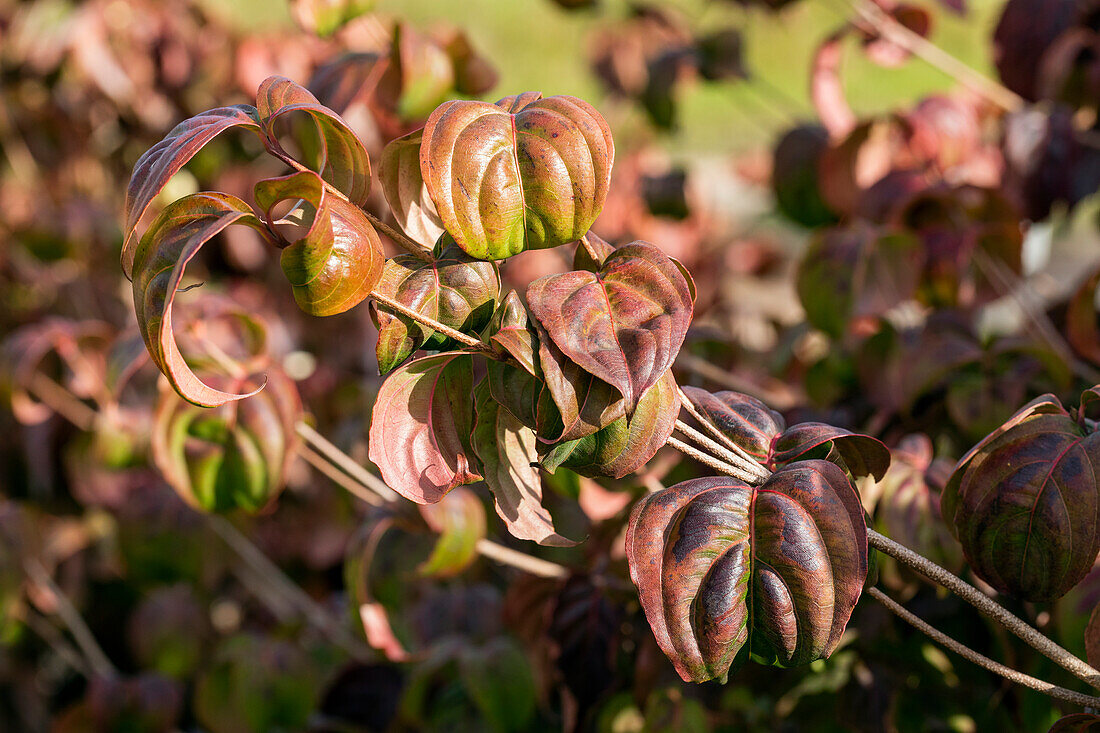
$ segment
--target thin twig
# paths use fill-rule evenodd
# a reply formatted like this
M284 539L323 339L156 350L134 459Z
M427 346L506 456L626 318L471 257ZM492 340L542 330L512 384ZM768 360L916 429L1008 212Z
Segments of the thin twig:
M858 15L882 37L906 50L1006 111L1013 112L1025 107L1025 102L1021 97L1004 86L977 71L930 41L899 23L870 0L851 0L851 5Z
M753 483L762 483L768 475L760 471L759 464L753 461L747 461L739 455L719 444L688 425L677 419L675 429L704 450L708 451L711 455L720 459L755 476Z
M400 496L380 479L371 473L319 433L304 422L298 422L295 427L297 434L307 443L338 467L357 481L386 501L394 501Z
M568 568L556 563L531 556L483 538L477 541L476 547L479 553L485 557L524 571L536 576L550 578L559 578L566 577L569 573Z
M423 325L464 344L486 352L491 353L493 349L479 339L460 332L418 312L376 291L372 291L370 297L387 308L395 311Z
M50 647L57 654L72 668L76 670L88 678L94 676L90 662L83 657L76 649L71 646L60 630L44 617L34 613L28 609L22 620L25 625L40 636Z
M1075 676L1100 690L1100 672L1095 669L1038 631L977 589L930 560L868 527L867 533L869 545L901 562L925 577L941 585L972 605L981 612Z
M670 436L667 440L666 444L686 455L720 472L753 484L759 483L759 479L756 475L722 461L708 454L698 450L690 445Z
M373 506L383 506L386 502L380 496L364 489L359 483L330 463L324 457L303 445L298 448L298 454L312 467L357 498Z
M288 577L285 573L226 519L219 516L209 516L208 524L242 560L263 577L270 586L275 589L313 625L332 641L356 658L363 659L370 658L372 653L361 641L356 638L337 620Z
M78 399L69 391L52 379L39 372L35 372L30 381L29 390L37 399L81 430L86 432L93 428L97 417L96 411Z
M24 563L24 568L30 580L35 584L47 590L53 598L56 605L57 615L69 630L74 640L89 664L94 674L107 679L118 678L118 671L97 642L92 632L69 598L53 580L37 559L27 559Z
M770 472L752 456L716 426L712 420L698 409L682 389L678 387L682 407L713 436L731 452L738 456L746 465L746 470L759 474L762 480L769 476Z
M966 646L935 628L902 606L876 587L867 588L867 593L904 620L940 644L970 661L1010 681L1043 693L1060 700L1085 707L1100 708L1100 698L1086 695L1043 681L997 662Z

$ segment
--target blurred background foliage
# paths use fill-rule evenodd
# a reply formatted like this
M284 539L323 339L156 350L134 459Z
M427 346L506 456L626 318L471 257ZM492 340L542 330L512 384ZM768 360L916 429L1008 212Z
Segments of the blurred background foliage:
M1049 390L1066 399L1095 382L1100 356L1095 307L1097 234L1096 91L1088 54L1060 97L1009 113L960 90L958 79L910 57L883 67L856 38L839 46L844 95L858 119L912 114L929 95L947 93L975 131L929 122L930 138L874 127L871 174L821 183L825 148L854 170L864 144L850 130L810 127L824 107L811 104L811 74L822 43L855 15L844 0L800 0L774 11L766 3L507 0L379 0L327 38L317 37L324 2L99 0L0 0L0 321L4 407L0 421L0 731L371 731L375 730L818 731L1046 730L1060 715L1060 706L948 655L874 605L860 604L838 653L798 671L749 665L722 684L684 685L656 646L627 575L621 534L633 499L650 487L700 475L701 467L663 450L643 473L601 486L567 471L544 476L546 503L563 535L588 538L576 548L543 548L509 539L480 488L456 490L441 517L407 506L372 506L341 488L348 478L312 451L251 463L242 445L293 442L299 415L365 466L366 428L378 384L374 326L365 308L328 319L308 319L297 310L272 255L246 233L231 232L204 252L175 314L184 349L197 369L211 360L202 345L295 383L302 405L271 396L282 425L228 411L194 414L158 384L135 327L129 288L119 268L122 197L135 160L179 121L210 107L249 101L261 79L278 72L308 85L360 132L376 165L384 142L416 128L443 97L492 99L530 89L585 97L608 117L618 148L612 193L595 230L610 241L647 239L688 264L699 285L698 311L678 372L681 382L755 393L788 416L823 419L882 437L897 453L884 481L860 487L875 526L959 573L965 565L938 512L938 492L957 458L1026 400ZM971 646L1045 679L1056 670L964 605L882 560L879 577L910 609ZM998 79L992 36L1006 4L975 0L964 9L924 2L934 44L985 78ZM253 179L279 173L247 139L220 137L175 178L159 203L205 188L249 195ZM1003 601L1075 653L1084 654L1083 630L1100 593L1098 570L1054 605ZM476 556L476 542L484 536L571 568L569 578L538 578ZM508 285L568 268L560 252L531 252L508 264ZM1048 20L1075 3L1013 0L1019 12ZM1009 119L1030 131L1014 164ZM1026 68L1040 55L1029 42L1008 46ZM1095 14L1062 24L1096 32Z

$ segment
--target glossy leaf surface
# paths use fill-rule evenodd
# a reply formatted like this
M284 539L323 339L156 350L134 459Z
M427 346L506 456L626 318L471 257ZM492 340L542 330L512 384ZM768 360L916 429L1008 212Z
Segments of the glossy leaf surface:
M536 437L534 431L519 421L507 410L502 408L493 397L487 380L483 380L474 391L477 415L472 442L482 466L486 483L493 494L497 512L513 536L547 545L566 546L575 544L557 533L551 515L542 505L542 480L537 466Z
M962 545L966 558L977 575L999 590L1029 601L1049 601L1059 598L1080 581L1091 568L1100 548L1100 435L1083 431L1051 394L1032 401L967 453L958 465L945 488L942 503L943 516Z
M758 488L724 476L690 480L641 499L632 513L627 536L627 554L631 575L657 642L685 680L699 682L726 676L734 664L740 665L750 655L791 667L829 656L838 644L866 580L868 555L864 517L857 493L842 470L833 463L815 460L784 467Z
M155 416L151 443L154 462L173 489L192 507L209 512L225 512L236 508L255 513L271 503L283 487L297 441L294 426L301 414L300 400L294 382L272 365L265 373L266 389L251 398L209 410L187 403L168 390L162 390Z
M830 444L836 449L849 471L856 477L872 475L877 479L882 478L890 464L890 452L882 442L870 436L858 434L823 423L806 422L791 426L775 439L771 460L773 466L799 460L807 454Z
M248 105L235 105L208 110L180 123L159 142L143 154L136 163L126 190L124 237L122 264L125 274L131 279L137 243L133 241L139 221L157 195L175 174L179 172L204 146L224 131L240 126L260 134L260 121L256 108Z
M173 334L172 305L188 264L204 244L232 224L239 223L263 232L263 226L250 207L241 200L227 194L215 193L201 193L185 197L170 205L157 217L143 236L134 255L132 288L138 324L151 358L177 392L185 399L199 406L213 407L254 394L257 390L242 394L222 391L205 385L189 367L180 351Z
M418 358L400 367L387 378L380 389L373 409L369 437L369 459L379 468L386 483L407 499L421 504L434 503L457 486L481 480L469 442L473 427L472 357L459 352Z
M415 241L428 246L433 245L445 231L441 220L425 185L420 166L420 153L423 130L418 130L389 142L383 149L380 166L380 181L383 192L399 227Z
M684 386L683 390L693 404L727 436L759 462L766 465L770 460L773 441L786 426L782 416L757 398L734 391L723 391L712 393L698 387Z
M333 195L326 189L320 176L312 171L304 171L287 176L260 181L255 188L255 198L270 220L273 207L285 200L303 200L308 206L301 210L305 233L286 244L280 256L280 264L292 287L295 299L303 311L315 316L335 315L347 311L367 298L381 278L385 258L380 239L362 210Z
M600 114L584 101L566 96L543 98L534 92L501 100L497 105L473 101L446 101L431 114L424 128L420 159L423 178L445 227L468 254L481 259L502 259L526 250L552 247L574 241L586 233L600 212L608 191L614 151L610 129Z
M492 316L500 289L500 277L494 263L472 259L451 242L431 263L411 255L401 255L387 260L377 290L411 309L445 325L467 333L475 333L485 326ZM385 305L375 302L372 306L372 313L379 331L377 354L380 371L385 374L434 337L434 331L405 316L390 311Z
M615 250L604 261L598 272L576 271L541 278L528 286L527 301L532 313L560 351L584 370L615 387L623 396L627 413L632 413L641 394L658 380L672 364L686 335L693 311L691 289L677 264L657 248L645 243L635 243Z

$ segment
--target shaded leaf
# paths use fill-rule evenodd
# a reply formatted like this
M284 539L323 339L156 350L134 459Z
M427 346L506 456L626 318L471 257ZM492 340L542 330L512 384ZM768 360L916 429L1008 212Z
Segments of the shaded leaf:
M572 441L558 443L542 456L541 464L552 473L562 465L584 476L621 478L642 468L666 442L673 432L680 409L680 400L674 376L669 369L658 382L642 393L635 411L630 417L622 416L595 433Z
M786 424L782 416L755 397L732 391L712 393L697 387L684 386L684 392L696 407L706 416L728 437L760 463L766 464L770 461L773 441L785 428Z
M732 665L741 665L750 655L791 667L829 656L838 644L867 576L868 554L864 516L857 493L842 470L830 462L812 460L784 467L758 488L734 479L715 477L690 480L641 499L632 513L627 536L627 553L631 575L657 642L687 682L727 677Z
M685 337L693 312L691 289L676 263L657 248L645 243L635 243L615 250L607 257L598 272L577 271L541 278L528 286L527 301L532 313L560 351L586 371L614 386L623 395L627 415L632 413L641 394L658 380L671 366Z
M285 200L300 200L307 205L292 212L302 216L302 227L307 231L283 248L280 258L282 269L292 287L295 299L301 309L313 316L328 316L345 312L367 298L380 280L385 259L380 239L361 209L329 193L318 173L303 171L283 177L262 180L255 186L255 199L271 220L273 207Z
M449 101L437 107L424 127L420 158L423 177L444 226L466 252L479 259L503 259L525 250L552 247L576 240L587 232L602 208L608 190L614 150L610 129L596 110L582 100L564 96L545 98L531 92L516 98L506 98L496 105L473 101Z
M267 369L265 390L247 400L232 402L210 410L186 403L169 390L162 390L154 417L151 441L153 461L171 487L191 506L202 511L221 513L236 509L257 512L271 504L285 485L287 471L295 455L297 440L294 426L300 418L302 409L295 383L272 365ZM237 387L254 384L256 379L222 379Z
M143 236L134 255L133 266L133 295L138 324L151 358L177 392L185 399L199 406L214 407L255 394L259 389L243 394L225 392L210 387L200 381L184 360L174 337L172 322L172 305L187 265L204 244L231 224L240 223L264 233L264 227L248 205L236 197L220 193L201 193L185 197L168 206L154 221Z
M354 19L369 12L374 8L375 0L292 0L290 4L291 15L302 28L323 38L330 36Z
M383 192L399 227L414 240L425 245L433 245L445 231L440 217L424 183L420 165L420 153L423 130L418 130L388 142L382 153L380 168L380 181Z
M481 480L468 442L473 429L472 362L470 355L457 352L419 358L400 367L387 378L380 389L373 409L369 437L369 459L379 468L386 483L407 499L423 504L436 502L456 486Z
M560 435L548 435L540 428L540 436L550 441L567 441L590 435L625 415L625 402L616 388L588 372L562 353L539 323L535 321L539 347L539 362L545 387L549 392L560 416L561 430ZM547 424L552 424L554 420L548 411L539 409L538 415L545 417ZM536 384L537 405L542 406L541 386Z
M493 314L500 288L500 278L495 263L471 259L445 236L445 245L431 263L411 255L400 255L386 261L377 290L418 313L463 332L475 333L485 326ZM434 331L405 316L391 311L383 304L372 301L372 315L378 328L377 357L381 373L388 372L433 338ZM446 343L445 337L434 335L433 345L441 346Z
M824 201L819 184L821 160L829 145L828 131L820 125L801 125L783 134L774 150L771 184L776 197L776 205L780 212L795 222L806 227L816 227L835 222L837 217Z
M500 356L509 355L533 377L537 377L540 373L538 361L538 341L536 335L528 325L528 315L525 307L515 291L510 291L496 309L481 338L488 341L496 353Z
M1095 731L1100 731L1100 716L1092 713L1077 713L1064 716L1055 722L1047 733L1095 733Z
M1094 364L1100 364L1100 330L1096 305L1097 288L1100 284L1100 268L1096 268L1074 292L1067 305L1066 320L1066 339L1076 352Z
M458 574L467 568L478 556L477 543L485 537L487 532L485 512L480 499L471 491L459 486L434 504L421 505L420 511L429 527L439 535L430 557L420 567L420 573L427 576L444 577Z
M966 558L976 574L998 590L1031 601L1050 601L1062 596L1088 573L1100 549L1100 437L1095 433L1085 434L1053 395L1046 395L1032 401L974 447L960 461L945 488L942 501L943 516L962 545Z
M235 105L208 110L180 123L167 134L165 138L144 153L136 163L126 190L124 237L122 256L122 268L127 277L132 278L137 241L133 241L139 221L157 195L169 181L203 147L222 132L235 127L243 127L260 134L260 121L256 108L248 105Z
M472 437L473 448L480 460L485 481L493 495L497 512L513 536L550 546L568 546L576 544L557 533L551 515L542 504L542 483L537 461L535 433L498 404L491 392L488 380L484 380L475 388L474 395L477 415Z

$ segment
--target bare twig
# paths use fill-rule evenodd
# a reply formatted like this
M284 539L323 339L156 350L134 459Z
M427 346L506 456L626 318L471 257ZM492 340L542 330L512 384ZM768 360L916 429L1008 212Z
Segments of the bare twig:
M556 563L531 556L483 538L478 541L476 546L479 553L485 557L524 571L536 576L550 578L559 578L566 577L569 573L568 568Z
M666 444L686 455L720 472L753 484L760 483L757 475L726 463L685 443L674 437L669 436Z
M118 677L118 672L96 640L92 632L69 598L53 580L38 560L30 558L23 563L25 571L32 582L47 591L53 598L56 605L57 615L69 630L94 674L103 678L112 679Z
M371 473L319 433L304 422L299 422L295 427L296 432L302 439L335 465L385 501L394 501L400 496L380 479Z
M999 625L1007 629L1029 645L1080 679L1100 690L1100 672L1095 669L1038 631L977 589L930 560L868 527L868 542L870 546L894 558L925 577L941 585L972 605Z
M79 399L61 385L40 372L35 372L29 385L31 393L44 404L82 431L88 431L93 428L97 417L97 412Z
M905 27L870 0L851 0L851 5L855 12L882 37L899 46L1008 112L1017 111L1025 106L1024 100L1006 87L978 72L927 39Z
M312 467L357 498L373 506L383 506L386 502L380 496L367 490L351 477L341 471L330 463L322 456L303 445L298 448L299 455Z
M1043 693L1060 700L1085 707L1095 708L1100 706L1100 698L1086 695L1043 681L997 662L966 646L935 628L906 609L876 587L867 588L867 593L901 618L940 644L970 661L1010 681Z
M460 332L418 312L376 291L372 291L370 297L379 303L419 323L461 343L485 352L492 352L491 348L479 339Z
M759 484L766 480L768 474L760 471L760 464L751 460L746 460L739 455L719 444L683 422L676 420L675 429L704 450L708 451L712 455L754 476L753 483Z
M752 456L716 426L710 418L697 409L686 393L678 385L678 390L681 400L681 406L714 437L730 451L738 456L746 465L747 470L759 474L762 480L767 478L771 473Z

